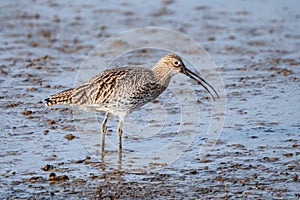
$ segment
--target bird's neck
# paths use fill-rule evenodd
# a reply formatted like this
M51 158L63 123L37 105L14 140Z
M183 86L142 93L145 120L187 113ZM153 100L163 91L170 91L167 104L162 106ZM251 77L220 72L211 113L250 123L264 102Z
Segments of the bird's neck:
M170 81L170 79L177 73L174 73L174 71L167 67L159 65L156 65L156 66L152 68L152 71L157 80L157 84L158 83L161 85L163 85L167 87Z

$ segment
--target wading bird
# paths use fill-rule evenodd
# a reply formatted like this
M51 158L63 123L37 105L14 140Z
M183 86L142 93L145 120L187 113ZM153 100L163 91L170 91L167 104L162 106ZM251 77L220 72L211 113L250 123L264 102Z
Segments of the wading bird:
M171 78L178 73L182 73L194 80L206 90L209 92L212 98L219 97L215 89L211 85L198 75L186 68L182 60L179 56L172 54L167 54L160 59L152 69L133 67L124 67L105 70L98 75L86 82L78 86L53 95L46 99L45 100L45 106L51 106L57 104L72 104L92 108L97 111L105 112L106 114L101 127L102 135L101 139L102 147L102 153L104 153L105 138L106 130L106 123L110 115L114 115L119 117L117 132L118 140L118 149L120 153L122 150L122 128L125 117L130 113L151 101L155 99L167 88Z

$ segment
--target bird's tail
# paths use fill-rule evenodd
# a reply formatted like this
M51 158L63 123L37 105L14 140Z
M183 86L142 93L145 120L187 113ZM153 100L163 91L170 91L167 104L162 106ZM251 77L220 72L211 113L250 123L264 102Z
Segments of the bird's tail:
M49 98L45 99L45 106L51 106L57 104L68 104L72 103L72 96L74 88L72 88L67 90L66 90L56 94L50 96Z

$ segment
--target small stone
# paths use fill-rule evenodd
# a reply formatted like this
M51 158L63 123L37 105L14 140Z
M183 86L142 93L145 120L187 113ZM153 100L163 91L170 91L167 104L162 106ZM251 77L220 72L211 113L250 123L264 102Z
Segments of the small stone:
M224 182L225 180L222 176L218 176L214 179L217 181L219 181Z
M56 174L52 172L52 173L49 174L49 180L54 180L56 178Z
M292 177L293 181L298 181L298 177L299 178L297 174L294 174Z
M300 147L300 145L298 144L294 144L293 143L292 148L295 148Z
M69 179L67 175L62 175L60 176L59 176L55 179L58 181L64 181Z
M288 157L292 157L293 155L293 153L284 153L283 156Z
M43 171L49 171L49 170L54 168L54 166L52 165L47 164L45 165L41 168Z
M212 162L212 160L206 159L205 158L201 160L200 159L200 163L207 163Z
M207 40L208 41L215 41L217 39L215 37L211 36L212 37L208 37Z
M31 177L31 178L27 180L30 182L38 182L36 181L44 179L40 176L33 176L35 177Z
M198 173L196 169L194 169L190 171L190 174L194 174L193 175Z
M71 134L68 134L63 137L68 140L69 140L69 141L74 139L75 137L75 136Z
M55 121L53 120L48 120L47 124L48 123L50 125L55 124Z
M24 110L22 113L24 115L28 115L32 114L32 111L25 109Z

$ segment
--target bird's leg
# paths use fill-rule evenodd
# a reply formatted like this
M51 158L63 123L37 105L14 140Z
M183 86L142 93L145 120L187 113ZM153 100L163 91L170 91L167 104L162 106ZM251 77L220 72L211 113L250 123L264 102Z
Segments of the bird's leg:
M109 115L109 113L106 113L105 117L102 123L101 130L101 153L104 154L105 140L106 129L106 125Z
M119 152L118 155L118 170L122 170L122 152Z
M118 150L120 154L122 151L122 128L124 120L124 117L120 117L117 131L118 139Z

